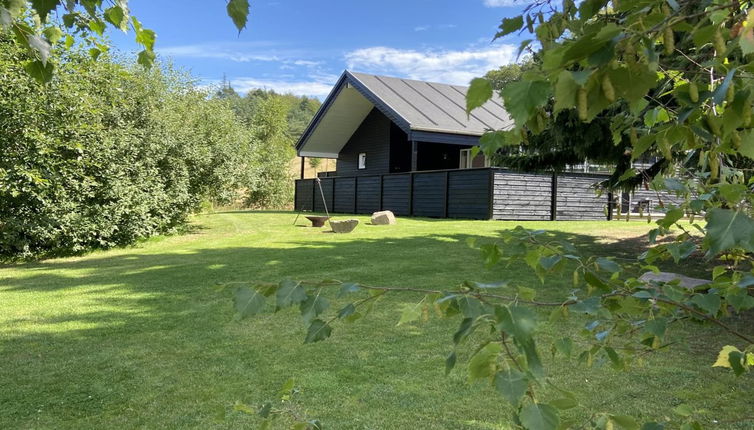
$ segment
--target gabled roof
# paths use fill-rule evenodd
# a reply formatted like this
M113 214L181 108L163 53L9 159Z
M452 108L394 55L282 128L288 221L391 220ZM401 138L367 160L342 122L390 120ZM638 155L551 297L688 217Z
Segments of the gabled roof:
M465 109L465 97L468 87L357 73L345 71L303 134L296 146L300 156L335 158L370 111L375 107L409 135L409 140L463 144L470 145L477 144L479 137L487 130L510 128L513 123L497 95L467 116Z

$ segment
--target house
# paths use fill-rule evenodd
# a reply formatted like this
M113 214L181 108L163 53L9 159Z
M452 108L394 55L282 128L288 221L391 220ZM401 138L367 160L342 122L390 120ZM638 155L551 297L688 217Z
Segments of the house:
M472 159L471 150L486 131L509 128L514 125L497 95L469 115L465 111L467 87L344 71L296 145L297 154L302 157L302 178L296 181L295 209L323 212L326 205L329 212L354 213L369 213L380 210L391 210L398 215L451 218L530 220L581 219L610 219L614 205L611 194L598 195L593 185L605 177L586 174L551 174L514 172L490 166L481 153ZM337 159L336 170L316 179L303 177L305 157Z
M471 147L478 144L479 138L485 131L507 128L513 124L497 96L469 115L465 111L466 87L357 73L345 71L295 147L301 157L337 158L336 175L368 175L474 167L484 167L484 158L480 156L476 166L469 156Z

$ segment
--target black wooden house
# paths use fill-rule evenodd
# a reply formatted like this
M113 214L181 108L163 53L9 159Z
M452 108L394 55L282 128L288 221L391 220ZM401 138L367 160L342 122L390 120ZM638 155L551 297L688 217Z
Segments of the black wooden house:
M597 195L594 184L605 177L583 174L550 174L520 173L488 166L483 155L471 158L471 149L486 131L511 127L512 121L497 96L467 116L465 109L466 87L357 73L345 71L295 146L302 159L302 176L305 156L337 159L336 172L329 172L320 179L323 193L329 210L338 213L369 213L380 210L391 210L398 215L452 218L530 220L610 219L613 209L610 194ZM315 178L296 180L295 209L323 212L324 207Z

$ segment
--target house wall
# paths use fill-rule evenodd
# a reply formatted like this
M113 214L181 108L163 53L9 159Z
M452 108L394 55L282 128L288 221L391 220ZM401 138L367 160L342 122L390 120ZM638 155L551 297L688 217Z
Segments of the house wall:
M348 141L339 154L336 171L338 176L362 175L368 175L389 173L390 165L390 137L391 121L375 108L367 116ZM366 169L358 170L358 153L366 153Z

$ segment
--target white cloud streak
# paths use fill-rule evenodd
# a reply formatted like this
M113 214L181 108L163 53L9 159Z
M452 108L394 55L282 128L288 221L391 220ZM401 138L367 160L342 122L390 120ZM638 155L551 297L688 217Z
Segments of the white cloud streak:
M240 93L245 93L254 89L259 89L274 90L275 92L284 94L288 93L323 98L328 95L332 88L334 81L330 82L316 79L310 81L300 80L286 81L288 80L275 80L261 79L249 77L238 77L230 80L232 87Z
M411 79L424 80L463 85L467 85L471 79L484 75L488 71L510 63L514 61L517 49L514 45L499 45L494 47L480 48L472 48L465 50L422 51L414 50L405 50L387 47L372 47L355 50L347 53L346 58L347 67L355 71L406 77Z
M486 7L513 7L522 6L534 3L534 0L484 0L483 2Z

